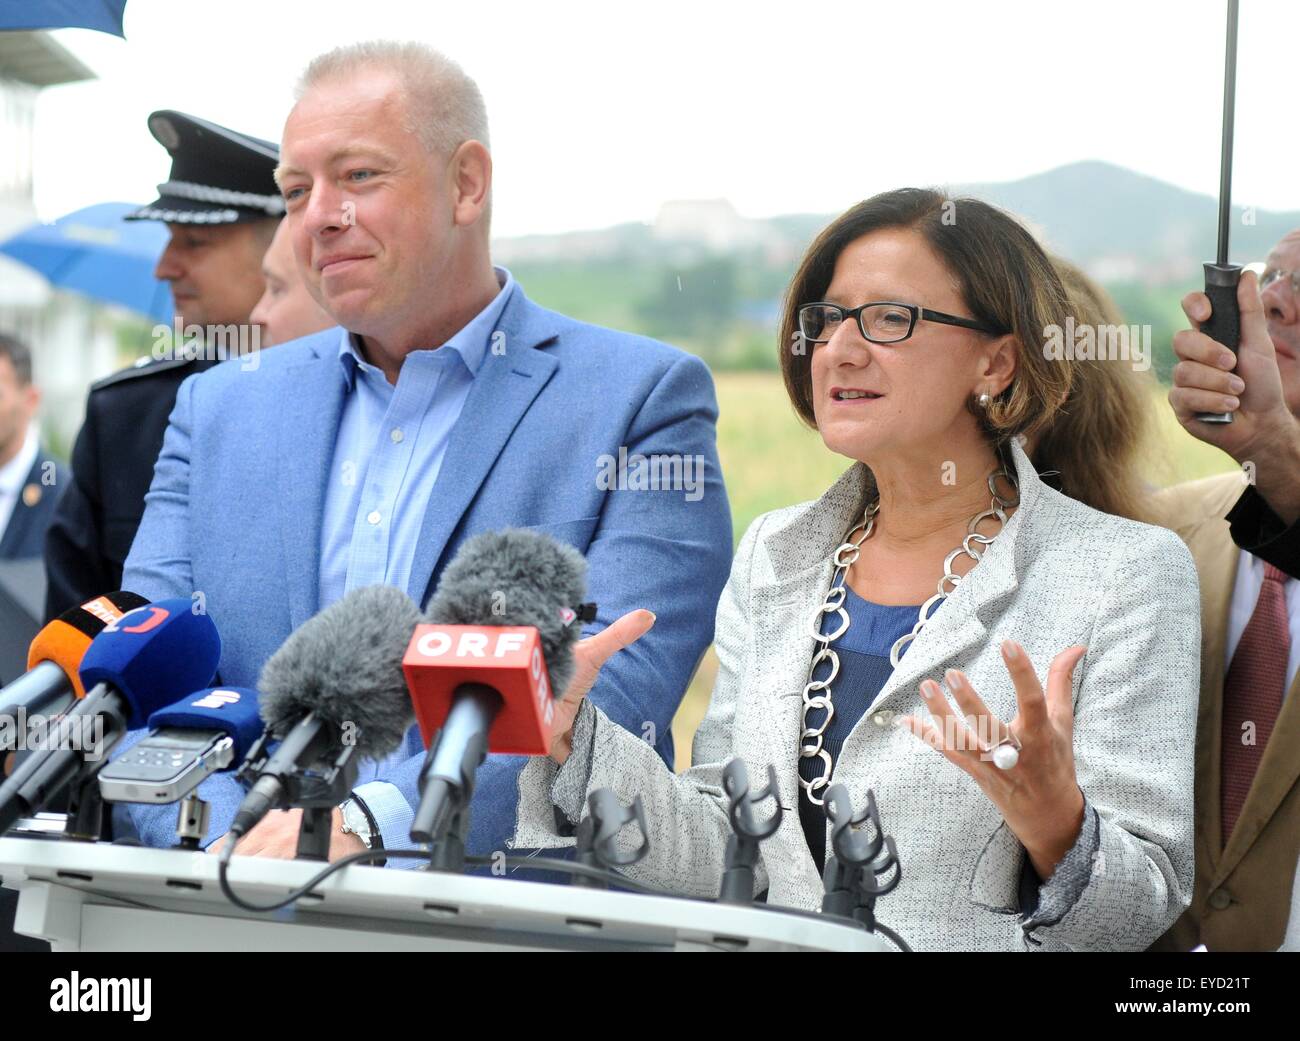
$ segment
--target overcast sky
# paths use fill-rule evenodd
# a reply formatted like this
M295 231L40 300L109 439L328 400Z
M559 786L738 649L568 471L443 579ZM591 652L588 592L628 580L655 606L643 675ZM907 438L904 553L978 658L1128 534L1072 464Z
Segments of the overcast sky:
M499 236L561 231L652 219L664 200L726 197L746 216L837 211L877 191L904 185L1013 179L1079 159L1105 159L1207 194L1217 194L1225 0L1089 0L1085 3L957 2L731 2L659 0L644 4L498 0L482 6L405 0L128 0L125 40L73 29L56 34L100 79L43 91L37 110L36 203L43 219L106 199L148 202L169 169L168 156L146 131L146 115L157 108L176 108L278 141L297 73L314 54L353 40L380 37L426 40L460 62L480 84L488 105L496 167L494 230ZM1293 0L1243 0L1239 52L1234 198L1238 205L1300 209L1300 4Z

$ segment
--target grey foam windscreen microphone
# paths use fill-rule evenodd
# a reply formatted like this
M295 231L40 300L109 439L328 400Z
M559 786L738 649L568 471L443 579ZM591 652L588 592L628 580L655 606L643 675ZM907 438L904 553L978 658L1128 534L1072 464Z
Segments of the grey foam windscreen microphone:
M357 755L379 760L399 747L415 718L402 669L402 660L420 616L419 608L404 592L391 586L376 585L356 589L315 615L292 634L264 665L259 682L261 714L270 732L280 737L309 711L340 729L352 723L356 728Z
M425 621L436 625L529 626L537 628L554 698L562 696L574 672L573 648L581 634L581 615L575 614L586 594L586 559L576 549L544 534L524 528L480 533L466 541L443 572L440 583L426 610Z

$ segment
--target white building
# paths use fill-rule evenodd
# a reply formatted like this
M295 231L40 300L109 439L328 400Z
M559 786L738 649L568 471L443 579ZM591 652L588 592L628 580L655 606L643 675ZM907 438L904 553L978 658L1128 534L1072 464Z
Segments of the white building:
M659 241L698 244L714 252L736 252L765 244L769 237L761 223L741 217L730 202L724 199L704 200L674 200L663 204L652 226L653 237Z
M35 378L45 394L42 421L56 448L68 450L82 419L87 383L118 368L111 311L77 294L53 291L43 278L22 265L0 255L0 327L32 345ZM32 194L35 111L38 92L47 87L93 79L93 72L44 32L0 32L0 240L38 220Z

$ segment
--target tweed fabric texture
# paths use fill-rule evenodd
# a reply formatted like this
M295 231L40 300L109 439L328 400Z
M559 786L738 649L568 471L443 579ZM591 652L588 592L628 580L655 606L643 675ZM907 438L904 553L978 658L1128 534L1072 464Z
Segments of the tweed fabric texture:
M873 789L885 830L895 838L903 870L901 885L877 903L877 916L918 950L1141 950L1158 937L1189 903L1193 873L1193 761L1200 663L1200 606L1196 571L1185 544L1167 530L1100 513L1043 485L1019 445L1012 446L1022 503L983 558L932 616L868 711L847 738L835 774L858 807ZM719 669L709 708L695 735L691 769L674 776L647 744L588 705L580 712L574 752L561 771L550 759L534 759L520 775L515 848L565 845L556 833L555 797L571 815L581 809L576 793L610 787L625 804L640 794L651 830L649 854L627 873L641 881L706 899L717 895L729 831L721 771L738 756L757 779L774 763L784 815L779 831L763 845L754 885L773 904L816 910L823 891L796 812L801 692L814 645L809 618L832 581L829 555L872 491L867 467L855 463L819 500L765 514L743 536L719 604L715 640ZM1060 920L1038 924L1028 945L1018 917L1018 883L1026 851L972 778L894 722L901 713L926 718L918 685L951 667L963 670L992 712L1005 721L1016 713L1016 698L998 647L1008 637L1021 643L1043 679L1054 655L1076 643L1089 648L1073 675L1075 767L1078 784L1096 815L1084 890ZM1041 906L1035 918L1052 918L1052 908Z

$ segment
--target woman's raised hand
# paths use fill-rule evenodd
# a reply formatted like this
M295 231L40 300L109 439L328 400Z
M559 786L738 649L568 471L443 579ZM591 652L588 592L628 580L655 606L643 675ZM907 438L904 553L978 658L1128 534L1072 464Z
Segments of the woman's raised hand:
M575 670L570 684L556 704L552 725L550 757L562 765L570 754L573 723L583 699L593 686L604 663L617 652L632 644L652 628L657 616L648 610L639 609L623 615L601 631L578 642L574 648Z
M937 683L927 678L919 687L932 721L904 715L899 722L970 775L1001 812L1008 826L1024 846L1040 878L1046 880L1077 839L1084 819L1084 798L1076 780L1073 753L1072 674L1087 648L1078 645L1063 650L1051 663L1045 692L1023 647L1009 640L1002 643L1002 655L1016 692L1018 711L1012 720L1003 724L990 711L962 672L949 669L944 678L960 710L955 712ZM1019 748L1015 764L1004 770L994 763L993 748L1008 739ZM968 724L973 718L977 733L972 733Z

